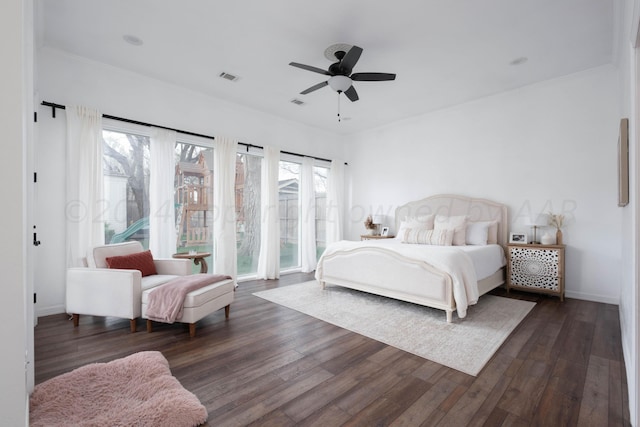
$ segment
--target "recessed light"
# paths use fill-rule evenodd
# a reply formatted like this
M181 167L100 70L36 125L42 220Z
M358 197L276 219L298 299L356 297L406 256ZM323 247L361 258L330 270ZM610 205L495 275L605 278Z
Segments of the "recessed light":
M143 40L138 37L133 35L128 34L123 36L123 39L128 43L135 46L140 46L143 44Z
M306 104L305 102L299 99L295 98L291 100L290 101L290 102L296 105L301 106Z
M513 66L520 65L525 63L529 60L528 59L527 57L519 57L517 58L512 60L509 64Z

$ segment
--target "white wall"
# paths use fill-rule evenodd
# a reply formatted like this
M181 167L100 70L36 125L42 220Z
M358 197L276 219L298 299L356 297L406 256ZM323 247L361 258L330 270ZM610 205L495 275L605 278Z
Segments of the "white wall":
M334 134L286 120L261 112L113 67L45 48L38 52L37 89L41 100L66 105L76 104L96 108L103 113L207 135L228 135L246 143L263 146L272 145L282 150L331 159L345 157L343 138ZM65 111L58 110L56 119L51 118L51 108L39 106L37 157L39 181L37 194L40 214L38 220L39 237L43 244L39 248L39 267L36 272L35 285L38 294L37 315L44 315L64 312L64 277L65 273L64 244L65 235L64 182L65 168L74 166L65 164L64 146L66 135Z
M637 129L638 117L638 81L640 66L640 58L634 48L640 17L639 3L635 0L627 0L621 6L622 14L621 25L623 29L620 33L617 43L618 55L617 59L621 92L620 104L621 117L629 117L630 173L630 204L623 209L621 229L622 235L630 237L622 240L622 269L620 312L620 320L622 343L628 385L630 418L633 425L639 425L638 406L638 349L639 343L637 335L639 318L638 313L638 247L639 241L638 232L638 157L640 153L638 149L638 133Z
M14 426L28 425L28 406L27 371L33 372L33 366L26 367L25 352L30 346L28 329L33 327L33 322L29 320L26 305L27 290L26 277L26 196L25 192L27 131L26 113L30 105L28 101L32 86L27 80L30 75L28 57L30 49L27 33L32 27L32 19L23 13L31 7L31 3L19 0L9 0L2 3L0 17L0 50L3 62L0 83L2 98L0 105L0 128L2 132L2 148L6 155L0 173L3 184L0 188L0 199L3 203L3 228L2 235L4 244L0 246L0 270L2 274L2 293L3 307L0 311L0 322L2 326L0 336L3 346L0 368L0 412L3 424Z
M617 141L619 114L617 75L614 67L606 66L486 98L356 135L348 146L351 182L351 223L347 226L349 238L355 239L363 230L363 215L380 209L389 215L389 222L393 225L393 211L397 205L438 193L451 193L491 199L507 204L510 209L510 231L532 232L525 224L530 214L564 213L569 221L564 231L566 251L566 296L618 304L620 298L621 262L621 209L617 207Z

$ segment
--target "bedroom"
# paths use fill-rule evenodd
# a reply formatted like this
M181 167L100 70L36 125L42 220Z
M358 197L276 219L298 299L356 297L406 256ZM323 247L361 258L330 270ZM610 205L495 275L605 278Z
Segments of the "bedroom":
M39 99L53 102L98 105L105 112L197 131L221 132L263 145L271 143L285 149L348 161L350 218L346 223L345 238L356 239L362 231L362 216L372 210L389 216L396 205L428 195L445 192L481 196L509 204L513 230L529 232L526 220L533 213L550 211L565 212L576 218L565 230L565 239L570 248L567 266L567 297L621 304L624 347L631 390L637 373L634 362L637 357L634 318L634 304L635 263L633 248L631 206L623 209L616 207L616 180L615 149L618 119L631 115L630 88L634 87L625 71L631 67L627 38L618 41L618 59L589 69L487 96L374 129L348 134L327 131L289 120L275 119L270 115L220 99L215 99L150 78L47 48L38 50L36 86ZM48 287L38 291L39 310L57 306L61 300L57 293L47 297ZM192 113L189 117L174 117L175 105L190 105ZM327 121L335 118L335 97L324 105ZM38 109L43 121L53 127L48 108ZM379 59L374 70L390 71L383 57ZM293 85L290 97L305 86ZM55 267L52 277L60 277L62 269ZM361 102L366 100L367 87L361 90ZM291 53L287 60L306 60ZM55 263L54 259L46 257L40 262ZM365 55L376 56L365 45ZM628 1L625 6L630 10L635 5Z

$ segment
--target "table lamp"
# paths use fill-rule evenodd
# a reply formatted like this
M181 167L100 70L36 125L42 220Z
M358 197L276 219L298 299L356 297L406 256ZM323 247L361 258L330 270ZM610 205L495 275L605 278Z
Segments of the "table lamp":
M531 243L535 244L539 244L537 237L537 229L540 227L546 226L547 222L546 218L542 215L537 215L533 217L530 217L528 223L527 221L527 225L531 226L533 230L533 237L531 241Z
M375 226L375 231L376 235L380 235L381 227L381 226L384 222L384 216L382 215L373 215L372 220L373 218L373 223Z

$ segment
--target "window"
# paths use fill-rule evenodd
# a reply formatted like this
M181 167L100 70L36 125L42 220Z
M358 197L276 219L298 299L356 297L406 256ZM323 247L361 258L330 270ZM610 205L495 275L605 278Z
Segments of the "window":
M235 182L236 206L237 259L238 276L256 274L260 247L261 217L260 193L261 189L261 165L262 157L243 153L238 153L236 157L236 178Z
M176 248L179 253L191 251L212 253L213 249L213 148L178 141L176 145L176 162L174 180L175 213L177 237ZM205 258L211 270L212 256ZM195 266L193 272L199 272L199 267L196 271Z
M104 147L103 170L105 181L104 187L105 243L116 243L133 240L140 241L145 248L149 248L149 176L157 171L150 170L150 139L143 131L139 133L105 128L103 132ZM175 144L175 166L168 172L174 177L174 196L173 207L175 213L176 241L176 252L213 252L213 221L215 213L213 196L213 148L197 143L180 141ZM261 218L261 180L262 156L239 152L236 156L236 177L235 182L236 210L237 263L239 276L256 274L260 248ZM300 267L300 242L301 236L299 187L301 171L301 164L284 160L279 162L280 265L282 270ZM314 171L314 182L316 203L316 245L318 258L326 247L325 214L328 168L315 166ZM211 256L205 260L212 266ZM194 265L194 272L198 272L200 268Z
M140 241L146 250L149 246L149 176L157 171L150 171L150 138L145 135L121 131L104 129L103 134L103 170L105 181L104 185L105 243L117 243L134 240ZM171 174L174 178L174 204L176 235L176 252L192 251L212 253L212 227L213 191L212 182L213 148L185 142L178 142L175 147L175 167L163 172ZM212 258L207 256L206 261L211 266ZM199 267L194 265L194 272L199 272Z
M300 199L299 194L300 172L301 164L285 161L279 161L279 180L278 184L279 194L280 240L280 269L288 269L300 266L300 226L299 222L300 212Z
M315 207L316 241L316 248L317 258L318 260L326 248L326 211L327 181L329 168L315 166L314 171Z
M149 205L148 201L149 185L149 137L140 135L107 130L103 130L103 150L104 193L105 243L117 243L132 240L139 240L148 249L148 225Z

